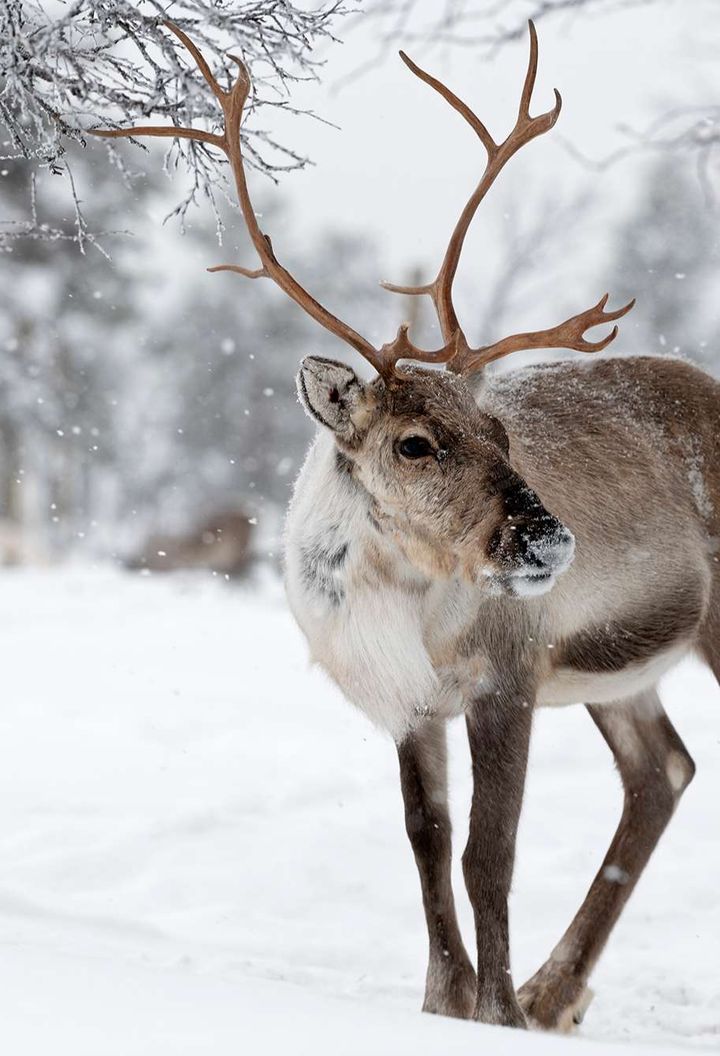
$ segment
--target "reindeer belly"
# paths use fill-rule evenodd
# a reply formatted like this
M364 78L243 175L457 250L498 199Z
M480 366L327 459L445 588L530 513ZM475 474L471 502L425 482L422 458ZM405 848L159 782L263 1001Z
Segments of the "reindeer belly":
M538 704L561 705L581 701L587 703L603 703L630 697L654 685L692 646L705 609L705 593L698 582L696 590L688 584L664 598L657 598L632 612L581 629L566 636L557 646L553 654L552 668L538 692Z
M661 652L647 662L631 664L619 671L599 673L578 671L567 667L554 670L548 679L542 683L537 695L538 706L562 706L578 703L599 704L622 700L636 695L651 687L687 653L689 647L687 643L679 643Z

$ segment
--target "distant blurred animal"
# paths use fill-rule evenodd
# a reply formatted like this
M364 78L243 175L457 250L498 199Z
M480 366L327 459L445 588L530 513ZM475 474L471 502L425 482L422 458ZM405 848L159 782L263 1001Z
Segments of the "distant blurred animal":
M49 559L49 555L32 531L10 519L0 517L0 565L6 566L37 565L45 564Z
M131 568L144 568L154 572L171 571L181 569L206 568L223 575L238 576L246 572L250 558L250 543L253 525L246 514L238 511L226 511L218 514L187 533L181 535L161 534L150 536L141 553L126 563Z

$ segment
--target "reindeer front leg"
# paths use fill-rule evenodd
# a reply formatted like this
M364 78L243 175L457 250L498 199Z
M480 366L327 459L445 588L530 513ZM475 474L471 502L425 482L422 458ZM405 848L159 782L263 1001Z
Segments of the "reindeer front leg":
M508 899L513 871L516 837L525 781L532 716L532 701L519 690L476 700L466 713L472 763L473 792L468 843L463 856L463 871L475 919L478 956L477 965L477 990L473 1018L483 1022L519 1027L526 1027L525 1017L516 997L510 969L508 922Z
M451 826L447 803L447 756L445 722L440 720L428 720L423 726L408 735L398 747L406 827L418 868L429 939L429 957L423 1011L468 1019L472 1015L475 997L475 974L463 944L457 921L451 884Z

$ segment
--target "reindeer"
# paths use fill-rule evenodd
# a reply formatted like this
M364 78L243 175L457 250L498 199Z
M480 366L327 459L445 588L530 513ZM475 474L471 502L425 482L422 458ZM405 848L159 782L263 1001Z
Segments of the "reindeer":
M500 171L521 147L553 128L562 100L540 116L529 115L539 55L534 26L530 23L530 57L515 125L503 142L495 142L481 120L452 91L400 52L409 70L440 94L474 131L488 155L486 165L455 226L435 280L422 286L386 288L406 295L432 298L444 343L431 351L414 345L405 326L379 349L315 300L278 260L270 240L261 230L249 196L239 133L251 83L242 61L233 86L223 89L186 33L168 24L199 66L223 113L221 132L154 126L106 131L99 134L185 137L221 149L229 159L245 224L261 263L255 270L229 263L212 269L271 279L316 321L356 350L377 372L368 382L342 362L308 356L297 375L300 401L320 428L295 487L286 532L287 593L314 657L358 708L391 734L397 746L407 831L418 868L429 941L424 1010L498 1024L567 1029L580 1020L591 997L587 982L610 933L694 772L693 761L662 707L656 688L659 677L688 652L698 652L720 680L720 439L720 386L684 361L647 357L561 361L487 377L485 365L521 349L564 348L594 354L614 340L618 328L593 343L584 331L624 315L633 304L607 312L607 299L554 327L471 348L456 315L452 287L469 224ZM582 702L615 757L626 796L617 833L578 913L542 968L516 993L509 970L508 901L534 709ZM447 803L445 723L459 714L465 716L472 760L473 794L463 872L475 919L477 959L473 968L459 931L451 886L451 831Z

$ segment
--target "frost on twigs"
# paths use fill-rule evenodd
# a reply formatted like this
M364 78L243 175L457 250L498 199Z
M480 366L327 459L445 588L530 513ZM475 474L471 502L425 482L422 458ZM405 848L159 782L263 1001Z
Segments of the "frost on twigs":
M311 7L290 0L239 0L231 3L211 0L76 0L50 6L43 0L2 0L0 14L0 162L24 159L70 179L65 156L70 141L85 145L86 131L94 127L121 127L153 119L163 123L213 128L217 120L216 101L163 24L168 17L192 35L215 71L229 80L233 67L226 50L241 53L253 69L256 92L250 109L277 108L295 113L286 91L289 82L316 77L319 63L314 50L321 40L333 39L334 20L345 12L345 0L326 0ZM166 156L166 170L183 170L189 178L188 190L172 211L182 223L189 208L204 198L212 205L220 227L216 196L223 186L216 158L198 142L174 141ZM255 123L244 134L248 162L271 176L304 165L307 160ZM27 222L5 224L0 232L0 244L17 237L44 237L34 212ZM82 189L71 188L76 224L75 238L81 249L93 237L81 211Z
M109 255L99 240L103 236L130 233L117 231L91 231L83 212L72 171L67 164L65 168L74 206L74 216L72 224L62 227L54 226L42 220L42 214L38 204L38 197L35 173L31 173L29 184L29 200L26 218L21 220L0 220L0 253L12 253L14 243L19 240L53 242L63 241L75 243L83 255L89 247L93 247L109 260Z
M615 12L658 4L663 0L435 0L431 5L419 0L366 0L362 10L368 18L374 18L380 27L379 36L383 43L394 44L401 39L403 43L438 44L484 49L491 54L503 45L524 39L528 18L536 23L542 19L554 16L563 16L567 29L573 17L578 19L591 16L604 17Z

